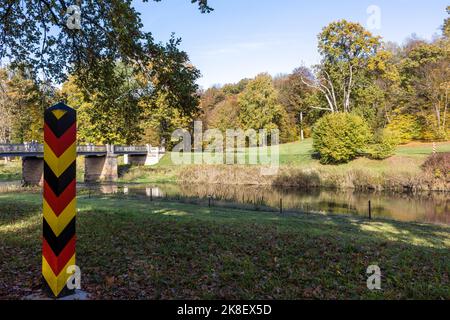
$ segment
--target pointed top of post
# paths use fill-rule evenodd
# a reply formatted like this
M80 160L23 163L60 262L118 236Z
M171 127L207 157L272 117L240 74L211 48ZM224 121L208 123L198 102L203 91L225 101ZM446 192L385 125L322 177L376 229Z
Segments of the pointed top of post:
M60 102L47 109L47 111L51 111L50 112L57 110L66 111L74 111L74 109L73 109L65 104L66 103Z
M59 121L65 114L70 114L72 118L73 117L75 116L76 112L74 109L68 106L64 103L63 102L59 102L45 110L46 118L47 119L48 119L48 115L51 114Z

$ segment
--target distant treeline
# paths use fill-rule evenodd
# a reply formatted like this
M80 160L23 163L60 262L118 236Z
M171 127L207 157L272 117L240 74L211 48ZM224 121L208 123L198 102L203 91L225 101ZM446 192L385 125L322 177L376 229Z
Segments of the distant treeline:
M384 43L381 38L372 35L360 25L345 21L338 21L326 27L319 36L319 50L322 56L321 63L311 69L304 66L297 68L290 74L273 77L264 73L253 79L244 79L237 83L209 88L202 94L201 101L202 119L207 126L222 129L238 127L243 129L252 128L267 128L278 127L281 132L281 140L286 143L300 138L300 113L303 113L303 127L305 136L309 137L316 121L328 113L351 113L362 117L374 133L387 127L396 134L402 144L414 140L445 140L449 138L449 124L450 54L450 45L449 18L444 23L442 36L436 37L432 42L419 39L413 36L400 45L395 43Z

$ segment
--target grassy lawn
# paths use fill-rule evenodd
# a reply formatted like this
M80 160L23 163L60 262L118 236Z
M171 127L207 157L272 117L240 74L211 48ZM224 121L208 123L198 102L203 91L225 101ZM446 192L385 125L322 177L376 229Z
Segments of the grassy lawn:
M393 156L384 160L373 160L362 157L355 160L349 163L340 165L321 165L318 160L312 157L313 152L312 139L306 139L305 141L280 145L280 165L286 167L291 167L297 169L314 169L333 174L344 174L350 171L363 171L371 175L385 174L389 175L403 173L408 175L412 175L420 173L420 166L428 156L432 154L432 143L413 143L406 145L399 146ZM175 168L171 161L171 156L168 152L155 168L163 168L167 170L171 170L176 175L178 169ZM450 152L450 142L445 142L436 144L438 152ZM252 151L246 150L246 157Z
M307 139L304 141L284 144L280 145L279 151L280 155L280 165L290 165L303 166L305 167L313 165L317 166L320 165L318 160L312 159L313 149L313 143L312 139ZM427 143L416 142L405 145L398 146L396 151L393 157L408 157L424 159L428 156L432 154L432 143ZM173 165L170 153L167 153L156 167L169 167ZM437 143L437 152L450 152L450 141L446 142ZM251 153L256 152L255 149L247 148L246 151L246 159L248 159L248 154ZM373 163L384 161L380 161L372 160ZM349 165L353 165L352 161Z
M0 164L0 181L6 181L21 180L21 161L10 161L6 163L2 160Z
M316 215L286 216L258 212L204 207L187 204L113 198L87 198L79 197L77 261L82 271L82 286L95 298L118 299L124 298L139 299L197 299L201 298L226 299L311 299L319 298L332 299L382 299L450 299L450 227L400 223L389 221L368 221L355 218ZM41 230L40 195L27 193L0 194L0 298L19 298L40 286L40 241ZM379 265L382 271L382 291L369 291L366 286L366 268L373 263Z

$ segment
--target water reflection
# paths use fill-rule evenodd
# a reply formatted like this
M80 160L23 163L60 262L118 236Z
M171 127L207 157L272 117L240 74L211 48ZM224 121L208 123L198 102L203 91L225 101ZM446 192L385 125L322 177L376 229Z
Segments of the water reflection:
M416 194L382 193L363 193L350 190L332 190L314 189L304 190L269 187L253 186L174 184L154 184L150 185L140 184L114 184L90 185L78 184L79 195L94 196L98 194L119 194L125 197L167 198L177 200L191 200L195 203L200 202L204 204L209 204L208 198L212 198L212 205L219 205L244 208L249 209L278 211L282 199L283 209L287 211L300 212L314 212L368 216L368 202L370 199L372 206L372 217L385 218L403 221L413 221L431 223L450 224L450 199L447 193L420 193ZM0 182L0 192L13 192L21 189L20 181L14 182Z
M449 207L450 201L447 193L420 193L416 194L380 193L363 193L350 190L330 190L316 189L304 190L254 186L213 185L175 184L156 184L150 185L131 184L123 185L80 186L80 189L88 189L92 192L99 192L105 194L122 194L126 196L136 196L156 198L187 199L202 199L207 200L210 196L216 205L234 204L241 205L245 208L262 210L267 209L278 210L281 198L284 210L289 211L329 213L368 216L368 201L371 201L373 217L393 219L403 221L412 221L432 223L450 224L450 211Z

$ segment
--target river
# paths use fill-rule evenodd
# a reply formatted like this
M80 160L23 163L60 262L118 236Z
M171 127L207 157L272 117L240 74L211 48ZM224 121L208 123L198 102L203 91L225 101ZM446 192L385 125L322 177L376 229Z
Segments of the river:
M114 194L131 198L142 197L155 199L159 198L197 202L213 206L227 206L257 210L279 211L281 203L284 212L306 212L356 215L368 217L369 201L371 202L371 214L373 219L377 218L450 225L450 198L448 193L439 193L435 192L410 194L388 193L367 193L350 190L337 190L311 189L307 190L285 189L274 187L221 185L169 184L134 184L78 185L79 195L95 196L101 194ZM0 192L6 191L11 187L18 186L21 182L1 182L0 187Z

